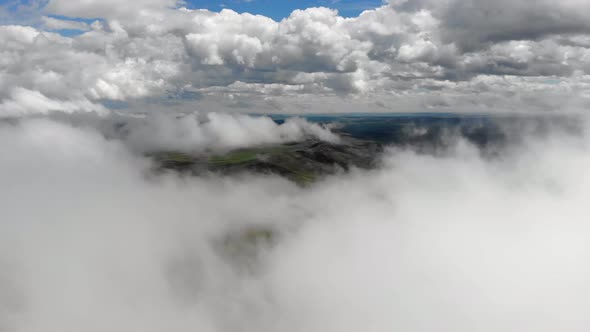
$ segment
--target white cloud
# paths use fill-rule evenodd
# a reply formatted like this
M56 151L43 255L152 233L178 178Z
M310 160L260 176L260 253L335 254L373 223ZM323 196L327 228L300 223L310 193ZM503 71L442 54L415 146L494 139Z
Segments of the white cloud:
M0 201L3 205L0 233L0 327L10 332L81 330L90 331L184 331L191 328L206 331L316 331L401 330L409 332L437 329L453 331L556 331L586 331L588 324L589 239L586 207L590 184L584 174L590 165L587 137L563 136L552 131L546 138L527 139L497 160L483 160L473 148L460 141L448 154L436 157L405 151L391 151L380 169L337 176L305 190L278 178L186 178L145 176L150 163L128 151L123 142L105 138L95 130L40 118L0 124ZM260 226L274 228L279 234L273 247L262 247L256 265L244 271L216 245L228 234Z
M175 7L179 1L175 0L141 0L130 2L123 2L115 0L82 0L78 1L58 0L50 0L46 6L46 10L54 14L73 17L90 18L104 18L127 17L132 16L143 11L156 11Z
M32 114L46 114L55 111L65 112L69 113L81 111L97 112L103 114L108 113L107 109L100 105L94 104L85 99L65 100L59 100L51 99L39 92L21 88L15 88L10 95L10 98L0 104L0 114L4 116L24 116Z
M88 100L90 110L106 99L136 104L182 94L187 91L199 93L201 97L192 107L208 106L207 111L244 109L243 105L264 105L271 97L275 100L271 108L299 97L322 113L333 96L350 100L369 99L384 104L390 98L405 99L397 104L413 104L427 87L438 86L436 92L458 100L470 99L469 93L455 87L478 86L468 82L478 76L501 77L505 75L543 78L561 77L575 92L583 88L573 76L587 76L590 71L590 51L583 41L588 31L585 24L577 18L586 5L575 1L544 3L530 8L519 1L497 5L476 1L469 7L457 2L406 1L367 11L355 18L344 18L328 8L312 8L296 11L279 23L261 15L241 14L226 9L218 13L202 10L177 9L179 4L173 1L147 0L141 3L124 4L88 0L76 2L53 0L44 9L46 14L104 18L88 26L81 22L44 17L46 29L69 28L89 30L80 36L69 38L30 27L0 26L1 47L0 96L3 104L9 103L10 93L16 88L35 91L53 101L68 100ZM495 95L498 110L506 111L501 102L515 87L507 87ZM563 93L580 105L587 103L584 95ZM486 19L485 12L507 12ZM532 87L519 86L525 89L516 93L528 93ZM224 99L231 94L235 99ZM549 12L560 13L552 17Z
M209 150L223 151L260 145L286 143L300 141L308 137L314 137L321 140L331 142L338 142L339 138L328 129L316 124L310 123L302 119L289 119L283 125L278 125L271 119L267 117L256 117L218 113L197 114L184 115L180 117L157 114L146 118L140 121L131 119L121 119L127 123L125 141L135 150L148 152L161 151L168 151L203 152Z
M84 31L89 30L90 27L87 23L83 22L67 20L63 20L54 18L53 17L43 16L42 19L44 28L51 30L58 30L67 29Z

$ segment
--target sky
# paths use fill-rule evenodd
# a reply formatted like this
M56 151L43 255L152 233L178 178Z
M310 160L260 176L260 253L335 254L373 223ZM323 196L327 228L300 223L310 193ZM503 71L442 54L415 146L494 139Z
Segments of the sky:
M202 0L189 0L184 2L180 5L195 9L207 9L213 11L219 11L225 8L231 9L241 13L246 12L270 17L277 21L287 17L296 9L304 9L312 7L329 7L338 10L342 16L351 17L358 16L362 11L377 8L383 4L382 0L363 0L359 1L349 0L286 0L282 1L264 0L232 0L224 1ZM24 0L20 1L10 0L0 0L0 6L5 5L8 12L14 16L22 9L23 5L37 7L41 7L48 1L40 1Z
M590 26L586 17L590 4L581 0L550 1L424 0L354 1L205 1L143 0L122 3L114 0L67 1L63 0L4 0L0 14L3 61L0 73L0 112L5 115L79 111L102 112L125 109L132 112L211 110L246 113L417 112L481 112L492 113L582 111L589 106L590 66Z
M363 10L374 9L382 5L382 0L363 0L359 1L349 0L286 0L282 1L268 0L252 0L248 1L240 0L218 1L204 0L206 1L196 0L187 1L187 7L192 8L205 8L214 11L218 11L224 8L229 8L238 12L247 12L267 16L272 18L277 21L289 16L294 9L304 9L312 7L330 7L338 10L341 15L348 17L358 16Z

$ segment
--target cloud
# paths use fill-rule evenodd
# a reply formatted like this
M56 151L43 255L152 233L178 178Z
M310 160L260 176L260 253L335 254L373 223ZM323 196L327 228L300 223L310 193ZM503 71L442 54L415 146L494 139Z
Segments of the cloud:
M0 104L0 114L10 117L15 117L33 114L46 114L55 111L65 112L69 113L83 111L97 112L103 114L108 113L107 109L100 105L94 104L85 99L69 100L56 100L50 99L39 92L21 88L15 88L12 92L9 99Z
M340 17L335 9L319 8L297 10L279 22L260 15L240 14L228 9L217 12L187 9L175 1L150 0L130 5L100 1L77 2L53 0L44 9L45 30L67 27L89 30L77 37L66 37L37 28L20 26L0 26L2 61L0 73L0 97L5 104L15 88L35 91L56 103L65 100L86 100L94 106L112 100L134 105L188 93L197 93L202 96L192 107L208 106L207 111L245 109L239 105L289 104L293 100L303 100L318 112L324 112L332 97L343 98L346 105L362 99L388 104L390 98L398 99L397 104L411 104L422 97L423 88L436 85L439 93L450 99L469 99L471 92L463 89L465 85L476 86L477 77L498 78L527 77L532 81L559 78L570 88L569 99L581 105L588 103L587 97L573 92L585 89L580 83L589 78L590 54L587 42L588 26L580 13L585 13L586 3L578 1L550 2L543 1L530 5L521 2L449 1L404 1L391 3L351 18ZM494 111L512 111L501 105L510 93L529 93L537 86L522 84L507 87L496 93L497 107L486 107ZM102 18L88 26L75 21L53 18L47 15L64 15L68 17ZM524 103L522 109L528 111L538 111ZM274 105L261 111L277 111ZM460 104L456 108L469 108L470 104Z
M65 20L57 19L52 17L44 16L42 18L44 27L49 30L65 30L63 29L85 31L89 30L89 25L84 22Z
M588 325L589 238L586 210L590 184L583 175L589 166L587 136L553 130L505 150L501 159L482 159L477 150L460 140L446 153L436 156L396 150L389 151L381 168L332 177L312 187L300 188L284 180L272 177L212 178L178 178L172 175L146 176L150 162L130 151L122 140L106 139L99 130L40 117L0 123L0 198L3 207L0 222L0 324L4 331L120 330L169 331L196 329L207 331L324 331L329 330L354 331L368 327L373 331L418 331L437 329L457 331L586 330ZM261 247L255 266L245 270L227 257L218 245L226 236L254 227L272 228L277 234L275 245Z
M173 0L141 0L130 3L123 3L113 0L84 0L75 2L64 0L51 0L47 2L46 10L54 14L73 17L90 18L115 18L128 16L138 12L147 11L156 11L169 8L174 8L179 1Z
M445 24L445 37L471 48L476 42L494 42L508 40L534 40L549 35L562 34L589 33L590 26L584 18L582 13L590 8L586 1L570 0L557 2L551 1L539 1L532 4L521 1L497 1L493 2L480 0L473 1L427 1L428 6L432 6L434 12L438 12Z
M155 114L140 118L118 117L95 118L91 116L78 118L78 125L87 125L100 128L107 136L118 137L123 140L132 150L142 152L179 151L191 153L201 153L209 151L224 151L241 148L301 141L311 137L324 141L335 143L339 142L339 137L324 126L298 118L288 119L282 124L276 124L270 117L260 116L237 115L222 113L194 113L180 116L173 116L162 114Z

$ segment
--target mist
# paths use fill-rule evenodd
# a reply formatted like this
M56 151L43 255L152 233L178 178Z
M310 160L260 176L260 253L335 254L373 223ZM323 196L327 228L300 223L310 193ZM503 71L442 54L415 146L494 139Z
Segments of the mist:
M459 138L443 154L421 153L409 148L389 148L377 170L355 170L326 178L305 188L279 177L257 175L190 177L169 173L153 175L152 162L137 151L138 143L170 148L169 141L160 135L112 138L97 126L81 126L80 121L49 118L25 118L0 126L0 332L57 331L303 331L586 331L590 323L590 230L587 199L590 194L588 135L584 131L571 135L551 130L543 138L529 136L497 158L483 158L480 149ZM258 245L246 262L227 255L219 245L228 235L254 227L270 228L277 234L272 243ZM267 120L240 118L241 124ZM186 149L202 148L208 144L192 144Z
M279 125L268 116L255 116L217 112L163 113L145 114L113 113L107 116L95 113L89 113L67 114L62 112L50 115L52 120L79 128L90 128L98 131L108 138L120 140L133 152L140 153L159 151L179 151L189 153L196 153L213 152L222 153L235 149L266 145L285 143L312 138L333 143L339 143L339 137L330 131L329 126L310 122L302 118L294 117L287 119Z

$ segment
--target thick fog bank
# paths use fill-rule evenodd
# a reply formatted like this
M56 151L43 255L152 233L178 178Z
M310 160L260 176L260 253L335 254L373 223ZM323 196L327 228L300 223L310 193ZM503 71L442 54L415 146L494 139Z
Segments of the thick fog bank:
M444 155L416 153L409 149L389 149L380 168L331 177L304 189L279 177L250 176L215 178L179 177L173 174L152 176L149 161L133 151L143 143L161 136L158 128L137 136L131 146L128 140L109 139L99 127L52 119L38 118L0 125L0 332L119 331L123 332L198 331L403 331L490 331L587 331L590 326L590 176L590 142L584 128L574 135L550 131L541 136L529 135L498 158L482 158L479 149L458 138ZM274 240L261 248L246 269L219 245L227 235L253 228L272 229ZM257 127L243 135L254 142L269 142L252 137L262 133ZM222 124L265 120L234 120L221 120ZM241 130L223 129L223 135L233 135Z

